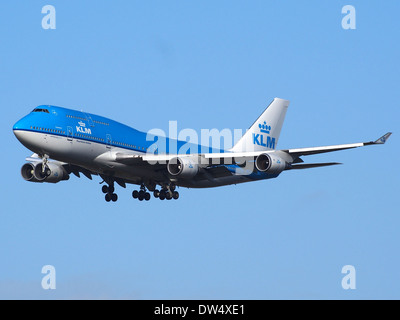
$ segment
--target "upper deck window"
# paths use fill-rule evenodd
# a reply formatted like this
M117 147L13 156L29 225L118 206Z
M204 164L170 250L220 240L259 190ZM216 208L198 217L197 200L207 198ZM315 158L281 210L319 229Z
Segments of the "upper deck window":
M42 112L49 113L48 109L39 108L35 108L32 112Z
M82 117L71 115L66 115L66 117L80 120L85 121L87 121L87 119Z
M102 121L93 120L93 122L99 124L109 126L109 123L101 122Z

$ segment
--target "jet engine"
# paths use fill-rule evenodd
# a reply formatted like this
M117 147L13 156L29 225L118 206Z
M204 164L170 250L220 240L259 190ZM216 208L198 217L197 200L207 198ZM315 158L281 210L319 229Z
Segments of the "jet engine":
M34 182L40 182L35 178L34 174L35 166L33 163L27 163L23 165L21 169L21 174L24 180Z
M269 154L265 153L257 156L255 160L255 165L258 171L265 172L267 172L271 174L279 174L284 170L286 166L286 162L282 159L274 154Z
M56 183L60 181L69 179L69 175L64 168L60 165L52 162L48 162L44 171L43 170L43 163L27 163L22 166L21 170L21 174L23 178L27 181L36 182L41 182Z
M192 178L193 177L198 173L199 169L198 163L197 163L196 159L189 157L177 157L173 158L168 162L167 169L170 175L174 176L178 176L184 179Z

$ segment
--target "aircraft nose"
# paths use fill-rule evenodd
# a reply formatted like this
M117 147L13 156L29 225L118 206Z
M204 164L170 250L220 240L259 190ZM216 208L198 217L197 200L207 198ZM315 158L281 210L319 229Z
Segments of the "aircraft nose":
M22 121L20 120L18 121L14 124L13 128L14 134L16 130L18 130L22 129Z
M23 140L24 131L27 129L27 124L25 118L25 117L16 122L13 127L13 132L17 139L22 142L21 140Z
M20 119L19 121L14 124L13 128L13 132L16 137L20 142L22 138L21 135L22 124Z

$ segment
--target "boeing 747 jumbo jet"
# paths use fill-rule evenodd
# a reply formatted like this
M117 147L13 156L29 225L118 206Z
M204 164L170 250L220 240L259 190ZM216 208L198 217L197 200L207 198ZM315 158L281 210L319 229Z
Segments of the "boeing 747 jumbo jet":
M277 150L277 144L288 106L290 102L276 97L256 121L237 142L233 147L226 150L208 148L201 145L141 132L115 121L96 115L55 106L45 105L39 106L13 126L13 132L20 142L34 153L21 168L22 177L28 181L54 183L69 179L71 173L79 177L81 173L91 180L93 175L99 175L103 181L102 191L107 202L115 202L118 198L115 192L115 183L124 188L129 184L139 185L141 189L132 191L132 197L141 200L149 200L151 196L149 191L153 192L154 197L162 200L179 199L179 194L175 186L191 188L207 188L275 178L285 170L302 169L340 164L335 162L321 163L305 163L300 157L370 145L384 144L392 133L387 133L376 141L318 147Z

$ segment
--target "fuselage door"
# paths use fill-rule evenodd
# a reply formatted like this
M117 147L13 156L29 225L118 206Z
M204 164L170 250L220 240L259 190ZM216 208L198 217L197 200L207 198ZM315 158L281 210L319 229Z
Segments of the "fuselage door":
M94 123L90 115L85 113L85 115L89 124L90 127L94 127Z
M112 140L111 134L106 134L106 144L107 142L106 146L109 150L110 148L111 150Z
M68 126L67 129L67 140L72 142L73 140L73 131L72 127Z

